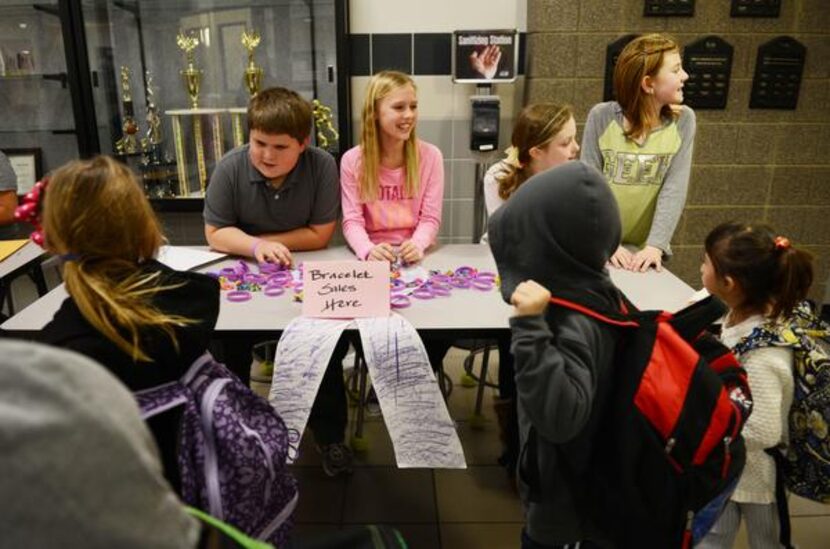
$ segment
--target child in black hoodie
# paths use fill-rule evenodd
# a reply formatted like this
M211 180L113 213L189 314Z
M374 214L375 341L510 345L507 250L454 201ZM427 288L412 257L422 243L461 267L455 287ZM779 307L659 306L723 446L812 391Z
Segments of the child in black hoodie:
M589 305L596 310L620 310L620 294L608 276L606 263L619 245L621 230L619 212L614 197L600 172L580 162L571 162L531 177L489 221L490 244L498 267L503 298L515 306L515 315L511 320L512 346L515 362L521 448L518 473L520 491L526 512L526 525L522 538L523 548L554 548L579 543L581 548L605 546L602 530L579 492L588 474L587 465L602 412L608 400L610 375L617 338L614 329L578 312L548 306L551 294Z

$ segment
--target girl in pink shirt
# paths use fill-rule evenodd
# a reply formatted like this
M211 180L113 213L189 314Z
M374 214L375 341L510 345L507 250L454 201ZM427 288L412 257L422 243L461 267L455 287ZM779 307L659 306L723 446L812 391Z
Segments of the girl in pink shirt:
M360 145L346 152L341 161L341 185L344 235L349 245L359 258L369 260L402 260L407 263L415 263L421 260L426 249L434 243L440 227L442 209L444 180L442 155L438 147L416 139L417 105L416 87L411 77L396 71L382 71L373 76L369 82L363 108L361 140Z

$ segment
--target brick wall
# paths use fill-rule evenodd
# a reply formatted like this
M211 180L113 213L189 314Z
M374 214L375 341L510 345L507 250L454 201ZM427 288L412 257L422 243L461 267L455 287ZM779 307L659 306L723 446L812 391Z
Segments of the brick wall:
M669 267L689 284L699 288L699 268L705 234L720 221L766 222L816 255L817 274L812 294L819 301L830 302L830 290L827 285L830 274L830 2L826 0L783 0L779 18L730 18L727 0L697 0L694 17L642 17L644 0L528 0L527 102L550 100L573 103L580 129L592 104L602 101L606 45L627 33L668 32L684 45L710 34L718 35L735 47L728 103L726 110L697 110L698 127L688 200L673 240L675 255ZM749 109L749 98L758 45L780 35L791 35L807 47L806 64L796 111Z

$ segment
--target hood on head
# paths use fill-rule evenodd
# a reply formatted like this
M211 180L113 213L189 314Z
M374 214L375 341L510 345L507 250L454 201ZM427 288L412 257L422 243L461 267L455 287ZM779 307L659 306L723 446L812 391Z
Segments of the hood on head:
M595 169L579 161L573 161L535 175L527 181L491 216L488 228L489 242L500 274L502 296L508 303L516 285L525 280L532 279L544 286L553 293L568 294L585 291L611 296L616 292L606 270L606 263L619 245L621 237L621 222L616 200L601 173Z
M0 468L3 472L0 494L5 506L0 516L1 545L12 547L152 547L156 548L195 547L199 534L199 525L186 514L183 506L163 477L156 447L131 393L100 365L76 353L23 341L1 340L0 346Z

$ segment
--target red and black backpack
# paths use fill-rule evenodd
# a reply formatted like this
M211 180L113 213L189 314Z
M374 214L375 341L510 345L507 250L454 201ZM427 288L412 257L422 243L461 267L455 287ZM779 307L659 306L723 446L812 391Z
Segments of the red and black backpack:
M746 375L729 349L705 330L725 313L723 304L711 297L673 314L661 311L627 312L634 307L623 306L624 313L600 312L574 302L554 297L550 300L553 305L574 310L621 329L613 371L612 388L595 438L585 487L580 492L595 515L595 520L617 546L655 548L689 547L705 534L717 518L738 480L745 461L745 449L741 431L752 407Z

